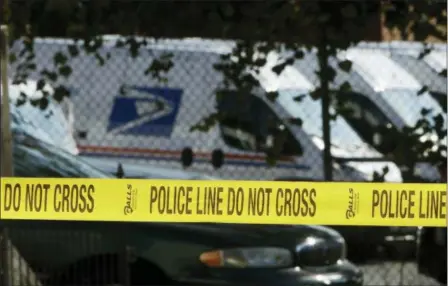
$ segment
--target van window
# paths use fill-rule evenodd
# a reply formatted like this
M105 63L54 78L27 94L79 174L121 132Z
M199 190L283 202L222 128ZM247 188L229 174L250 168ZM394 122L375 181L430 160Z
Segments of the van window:
M431 91L430 93L432 97L436 100L446 114L447 111L447 95L446 93L438 92Z
M349 124L359 135L363 140L375 148L380 152L384 154L389 152L389 148L378 146L375 136L383 128L387 126L392 126L392 123L376 104L371 100L362 94L353 92L338 93L338 100L343 108L341 114Z
M274 140L283 139L281 144L282 149L280 154L284 156L300 156L303 152L302 146L294 137L288 128L272 109L261 99L253 95L241 97L236 94L226 93L217 102L218 111L220 115L219 124L220 122L220 133L225 143L230 146L241 150L257 152L267 152L274 144Z
M422 107L428 109L432 111L434 115L440 114L445 115L442 109L433 97L427 92L417 95L418 90L410 89L390 89L382 92L381 95L384 99L397 113L404 121L406 125L412 127L416 125L418 121L422 118L421 111Z
M108 178L109 176L85 162L81 159L57 147L42 141L26 133L19 130L13 130L13 136L14 142L13 147L14 165L15 175L21 177L43 177L58 178L62 177L73 178Z

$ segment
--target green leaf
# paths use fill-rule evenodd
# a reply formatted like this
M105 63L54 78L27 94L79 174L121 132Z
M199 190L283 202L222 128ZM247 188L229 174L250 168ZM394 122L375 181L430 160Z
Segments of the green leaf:
M422 59L431 52L431 48L425 47L422 51L418 56L419 61L420 60Z
M94 56L97 61L99 66L104 66L105 62L105 60L97 51L94 55Z
M438 129L439 129L443 128L444 122L445 121L443 115L441 114L437 114L437 115L433 117L433 119L435 123L435 127Z
M70 92L66 87L62 86L59 86L54 89L53 99L54 98L57 102L61 102L62 101L64 97L68 97L70 96Z
M119 89L119 94L122 96L126 95L126 89L124 85L121 85Z
M428 86L423 86L417 93L417 95L421 95L429 90Z
M59 73L63 76L67 78L68 77L72 74L72 69L71 67L67 65L62 65L64 66L60 66L58 70L59 70Z
M13 63L17 61L17 57L15 53L10 53L9 56L9 63L13 64Z
M269 100L272 102L273 102L277 99L278 95L278 92L268 92L267 91L266 96L268 99Z
M66 64L66 63L68 59L62 52L58 52L54 54L53 60L55 65L62 65Z
M36 70L36 68L37 68L35 63L31 63L27 64L27 69L30 70Z
M18 107L25 104L27 100L27 96L24 92L20 92L19 98L16 101L16 106Z
M288 120L291 124L299 126L302 126L303 122L303 120L299 118L289 118Z
M78 45L69 45L68 47L68 51L71 57L75 57L79 55L79 50L77 46Z
M279 64L273 67L272 70L272 71L278 75L280 75L286 66L288 64L284 63L280 63L282 64Z
M133 38L129 38L126 42L129 46L129 51L132 58L136 58L138 56L139 52L140 45L137 41L137 40Z
M299 95L293 98L294 101L297 102L301 102L306 96L306 94L301 94L303 95Z
M35 54L33 53L31 53L26 57L26 61L30 61L34 60L35 56Z
M352 4L346 4L341 10L341 12L342 16L349 19L353 19L353 18L357 17L358 13L356 7Z
M117 40L115 44L116 49L117 48L121 48L125 46L125 42L121 40Z
M264 58L259 58L255 60L254 65L259 67L263 67L266 63L266 59Z
M422 116L425 116L431 113L432 111L431 109L423 108L422 108L420 113L421 113Z
M310 93L311 98L315 100L316 100L321 98L323 93L322 94L322 89L320 88L316 88L315 90Z
M352 62L349 60L343 60L338 63L339 68L344 71L348 73L348 71L349 73L352 67Z
M35 107L39 106L40 100L41 99L30 99L30 104Z
M232 17L234 14L234 10L232 4L232 2L228 2L224 4L224 7L223 12L226 17Z
M39 102L39 107L41 110L45 110L48 106L49 105L49 101L47 97L44 97L40 99Z
M303 59L304 55L304 54L303 50L297 50L296 52L295 50L294 57L297 59Z
M330 20L331 16L331 15L327 13L322 13L324 14L318 14L317 21L321 23L326 23Z
M51 81L53 81L53 82L57 80L58 76L59 75L55 72L49 71L46 69L45 69L41 71L41 75L45 77Z
M219 118L219 114L217 113L213 113L208 116L204 118L190 128L190 132L198 131L201 132L206 132L212 128L217 123Z
M43 90L43 87L44 89L46 83L44 79L40 79L37 81L36 90L38 91Z
M341 92L350 92L352 90L351 87L350 83L346 81L345 83L344 81L344 83L340 85L339 90Z

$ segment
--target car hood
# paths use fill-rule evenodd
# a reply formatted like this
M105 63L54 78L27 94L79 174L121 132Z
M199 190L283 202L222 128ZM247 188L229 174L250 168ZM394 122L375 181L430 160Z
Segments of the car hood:
M163 229L167 231L175 231L182 240L186 239L190 241L208 245L213 248L217 248L255 246L273 246L290 248L309 238L313 238L323 240L341 240L342 236L337 232L331 228L320 226L299 226L287 225L283 226L235 224L198 223L188 224L157 224L160 232Z

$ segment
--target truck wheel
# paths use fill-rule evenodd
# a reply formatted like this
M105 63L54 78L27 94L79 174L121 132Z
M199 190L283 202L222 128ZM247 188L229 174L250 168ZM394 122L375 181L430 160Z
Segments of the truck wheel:
M224 155L223 151L219 149L215 149L214 151L213 149L212 155L211 162L213 166L215 169L219 169L224 163Z
M192 149L188 147L187 147L183 149L181 155L181 162L184 168L185 167L189 167L192 165L194 157L194 154Z

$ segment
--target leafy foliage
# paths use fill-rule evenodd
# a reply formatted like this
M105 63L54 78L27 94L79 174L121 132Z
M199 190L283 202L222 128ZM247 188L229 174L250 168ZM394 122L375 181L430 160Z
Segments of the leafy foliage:
M255 78L266 62L267 55L272 51L282 52L292 51L271 69L278 75L297 59L301 59L307 51L314 47L318 48L319 69L316 73L320 79L320 85L311 94L314 100L321 99L324 106L324 141L329 142L329 120L338 115L329 113L328 108L333 96L352 89L346 81L338 89L330 90L330 83L335 79L336 71L327 63L339 50L343 50L360 41L373 39L365 36L376 34L371 31L372 21L382 8L385 14L385 25L388 29L397 31L403 39L411 38L421 41L434 38L446 41L446 31L439 29L440 23L446 23L446 2L427 1L388 1L384 6L378 1L264 1L258 2L230 1L226 2L216 1L205 2L197 1L182 2L154 1L132 2L102 0L88 1L35 0L31 1L13 1L11 7L14 12L10 17L13 34L12 43L21 38L24 47L17 54L10 54L10 62L17 66L13 83L25 82L30 73L37 70L33 45L35 36L51 36L71 38L75 41L66 51L58 51L53 58L53 69L41 69L37 89L41 91L47 82L55 85L53 96L58 102L71 95L67 88L57 83L60 78L69 78L73 71L69 61L83 53L93 56L101 67L111 56L100 52L103 42L101 34L119 34L125 37L116 43L116 48L128 49L131 58L137 58L141 47L147 44L146 38L138 36L165 37L182 37L189 36L239 39L230 55L223 55L214 68L224 76L224 83L216 91L216 96L228 96L226 92L231 88L240 96L250 95L259 84ZM397 131L393 135L401 145L396 147L393 156L394 160L412 168L418 160L430 160L434 163L446 159L446 146L438 144L436 149L433 144L421 139L429 134L446 135L440 115L433 115L423 110L421 121L413 128ZM166 84L166 75L173 66L172 55L165 53L151 62L143 73ZM193 126L191 131L206 131L218 122L223 114L212 114ZM352 65L349 60L338 62L339 69L349 72ZM46 95L38 102L31 103L44 109L49 103ZM274 91L265 94L268 101L275 101L278 94ZM303 121L299 118L287 118L287 123L300 125ZM431 48L428 44L421 53L421 58L428 54ZM375 180L382 180L387 170L382 174L375 174ZM175 19L174 24L166 20L166 14ZM18 104L23 104L27 96L23 95ZM268 153L269 161L275 161L275 157ZM294 100L299 104L303 96L299 96ZM331 164L327 147L327 164ZM426 86L418 94L427 91Z

